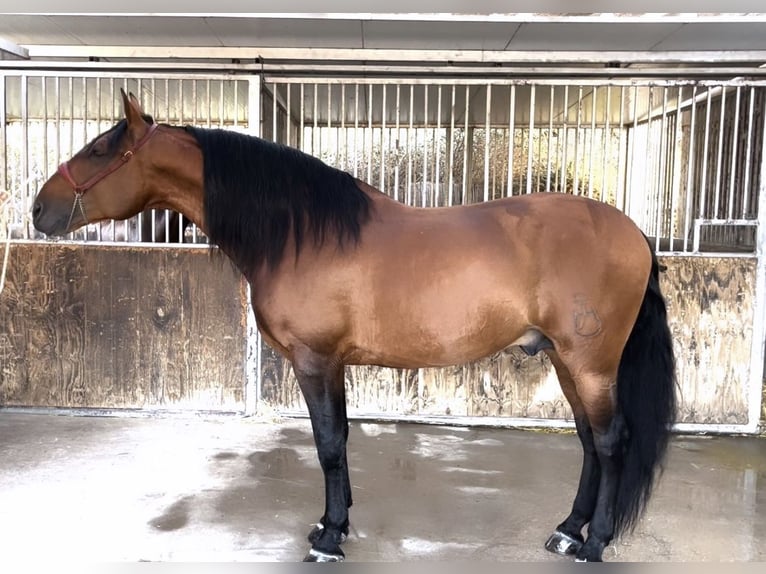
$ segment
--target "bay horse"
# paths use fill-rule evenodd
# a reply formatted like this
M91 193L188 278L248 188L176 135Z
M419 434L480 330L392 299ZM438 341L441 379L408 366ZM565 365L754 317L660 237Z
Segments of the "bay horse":
M606 204L573 195L542 193L448 208L416 208L403 205L363 182L298 150L227 130L158 125L143 112L137 98L122 91L125 118L93 140L62 166L41 188L32 208L35 228L49 235L62 235L89 222L128 218L145 209L173 209L194 222L232 261L250 283L252 307L263 338L291 362L308 409L324 483L325 511L309 535L308 561L342 561L352 499L346 452L348 432L343 367L349 364L410 368L445 366L469 362L516 344L530 355L543 352L549 356L571 408L583 451L582 469L571 512L545 543L546 549L584 561L599 561L612 538L633 528L643 512L661 468L675 409L675 364L656 257L643 233L626 215Z

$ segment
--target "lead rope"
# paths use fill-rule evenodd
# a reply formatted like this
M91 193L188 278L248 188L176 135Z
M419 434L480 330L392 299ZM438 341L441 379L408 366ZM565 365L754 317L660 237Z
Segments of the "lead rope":
M1 295L4 289L10 250L10 238L11 238L9 217L7 216L6 203L9 209L10 207L10 195L4 191L0 193L0 232L5 233L5 246L2 269L0 272L0 293Z

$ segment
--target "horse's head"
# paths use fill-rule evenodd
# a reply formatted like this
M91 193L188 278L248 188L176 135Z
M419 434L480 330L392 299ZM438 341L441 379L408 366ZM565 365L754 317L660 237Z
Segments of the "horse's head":
M133 94L128 95L122 90L125 118L109 130L99 135L69 160L61 164L56 172L40 189L33 206L33 221L36 228L47 235L63 235L86 224L109 219L126 219L140 212L148 205L148 195L143 172L148 164L144 147L151 139L157 127L142 111L139 103Z

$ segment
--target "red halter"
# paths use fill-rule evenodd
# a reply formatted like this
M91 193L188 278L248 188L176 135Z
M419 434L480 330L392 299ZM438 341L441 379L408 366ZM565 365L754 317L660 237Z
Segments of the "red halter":
M87 225L88 221L82 201L82 197L85 192L126 164L137 151L146 144L153 134L156 132L157 124L151 124L148 129L145 135L136 142L134 146L127 150L122 155L103 170L99 172L81 184L77 184L71 174L67 160L60 164L57 171L72 186L74 193L74 200L67 227L69 230L75 212L78 208L84 219Z

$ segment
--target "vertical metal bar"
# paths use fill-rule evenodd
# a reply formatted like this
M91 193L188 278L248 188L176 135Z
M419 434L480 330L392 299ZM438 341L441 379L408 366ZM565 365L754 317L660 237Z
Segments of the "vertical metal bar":
M20 221L22 225L24 238L30 238L29 215L29 143L28 88L28 76L22 74L20 91L21 103L22 138L23 142L21 149L21 180L19 183L19 191L21 198L22 211Z
M381 118L381 152L380 175L380 190L386 193L386 182L385 178L386 172L386 155L387 150L386 131L386 117L387 111L386 107L387 103L387 84L382 84L382 98L381 109L382 113Z
M695 84L692 89L691 100L691 113L689 135L689 151L687 161L686 203L684 227L683 252L689 252L689 238L691 226L691 220L693 205L694 191L693 184L694 180L695 154L695 146L696 136L695 131L696 127L697 93L697 87Z
M662 217L664 213L664 203L666 179L667 143L667 85L663 89L663 98L660 129L659 148L657 154L658 165L657 184L657 199L655 207L656 213L655 226L656 224L655 248L656 252L660 250L660 239L663 233L662 224Z
M306 151L305 144L306 139L305 134L305 84L301 81L300 88L300 114L299 135L299 139L298 146L302 151Z
M712 94L710 88L708 87L706 99L706 108L704 134L702 157L703 158L701 179L700 198L698 213L698 218L704 218L705 214L707 190L707 176L709 141L710 123Z
M396 84L396 89L395 124L396 144L396 155L394 179L394 185L393 196L395 200L399 201L399 182L400 144L400 114L401 94L400 85Z
M368 103L367 107L368 123L369 132L368 133L368 142L369 144L366 150L367 158L367 182L372 182L372 168L373 146L373 91L374 87L371 83L368 87Z
M233 125L235 128L239 127L239 84L240 84L239 80L234 80L234 112Z
M206 96L207 100L206 121L206 126L208 129L212 128L212 106L213 102L212 87L212 83L211 79L206 79ZM152 88L154 104L156 104L156 93L154 90L155 81L152 77Z
M42 117L42 171L41 175L45 181L49 176L49 164L48 160L49 156L48 131L48 100L47 79L46 75L41 77Z
M60 165L61 161L61 85L61 77L57 75L55 82L55 120L56 124L55 161L56 166Z
M314 82L313 87L313 124L311 142L311 155L318 156L317 148L318 130L318 84Z
M551 190L552 153L553 133L553 121L555 92L555 87L553 84L550 86L549 119L547 142L546 182L544 191L548 192L552 191Z
M413 163L412 152L412 139L413 126L414 104L414 85L410 85L409 108L409 125L407 141L408 166L407 173L406 204L413 205L412 180Z
M453 83L451 93L450 131L449 144L449 156L448 160L449 164L448 191L448 206L452 206L454 202L454 140L455 124L456 102L456 87Z
M756 251L757 261L755 295L755 308L753 313L752 348L750 364L748 430L755 433L758 429L762 403L762 386L764 371L764 354L766 343L766 136L761 141L761 151L760 180L758 196L758 224L756 228ZM763 129L761 133L766 134L766 114L762 114L763 118Z
M432 139L435 146L434 161L435 159L434 178L435 182L434 197L435 198L434 205L439 205L440 201L440 171L441 149L441 121L442 99L442 85L440 84L437 89L437 109L436 114L437 122L436 133Z
M255 75L248 77L248 103L247 114L248 134L261 137L261 80L260 76Z
M530 107L529 111L530 115L529 122L529 139L527 165L527 172L526 193L529 194L532 192L532 182L533 178L532 174L533 160L533 138L535 126L535 93L536 87L533 83L530 88Z
M568 84L564 86L563 120L563 144L560 187L558 191L565 193L567 192L568 182L567 178L568 146L568 116L569 112L568 93L569 86Z
M483 199L485 202L489 200L489 174L490 154L491 138L490 140L491 122L491 98L492 84L487 84L486 89L485 116L485 131L484 164Z
M581 85L578 89L577 114L576 119L576 131L574 155L574 170L573 193L580 196L579 183L580 144L582 122L583 98L583 86Z
M426 208L428 197L428 136L427 127L428 123L429 91L429 85L427 84L423 86L424 90L424 113L423 128L422 132L424 136L422 149L423 157L423 177L421 191L421 206Z
M292 128L291 91L291 83L286 83L286 111L285 109L286 116L286 145L293 146L292 139L291 140L292 133L291 126Z
M737 166L739 162L737 157L738 151L739 127L739 121L741 101L741 87L737 85L736 94L734 120L734 124L732 132L732 138L729 187L728 204L728 211L727 216L731 220L734 216L735 190Z
M168 123L171 123L170 106L170 88L169 79L165 79L164 82L165 94L166 98L165 105L165 118ZM114 103L114 83L112 79L112 84L111 88L112 92L112 100Z
M278 123L277 119L278 109L277 105L276 88L276 82L273 82L271 86L272 94L272 127L271 125L272 133L272 141L276 142L278 141L277 132Z
M601 159L602 169L602 177L600 195L600 200L609 202L610 196L607 189L607 173L612 162L610 129L611 101L611 85L606 85L605 119L602 141L602 155ZM616 195L614 198L614 204L616 204Z
M509 127L508 166L508 172L506 196L510 198L513 194L514 163L515 141L515 107L516 85L511 83L510 90L509 115Z
M340 164L342 170L347 171L348 152L348 144L347 131L345 124L346 110L345 103L345 84L341 84L340 93L341 104L340 117L340 132L343 136L343 143L340 147L341 153L341 159ZM340 137L338 137L339 143L340 141ZM288 119L289 121L289 114Z
M332 84L328 81L327 88L327 126L326 151L327 153L322 155L329 156L331 146L332 132ZM333 160L335 166L337 166L338 157L337 156L337 147L336 149L336 154Z
M471 166L469 166L468 157L469 148L472 144L472 138L469 132L469 112L470 90L470 85L465 85L465 102L464 125L463 167L462 204L466 204L468 199L468 180L469 174L468 172Z
M726 95L727 91L725 87L721 87L721 100L719 124L718 144L716 166L716 173L715 188L713 218L719 218L720 197L723 160L723 152L725 125L725 119Z
M252 307L251 287L248 283L247 291L246 327L247 331L247 348L245 366L245 415L255 415L258 409L259 400L262 394L262 359L261 355L263 344ZM248 105L247 114L248 134L257 136L261 136L261 77L256 75L248 78Z
M592 103L591 110L591 122L589 144L588 175L588 197L593 199L593 174L594 144L596 129L596 108L598 92L597 87L593 86L591 90Z
M648 201L643 202L641 218L649 228L652 221L651 214L652 205L656 203L656 197L658 193L656 174L654 167L656 160L656 156L653 152L652 121L652 112L654 104L654 89L650 86L648 92L647 118L646 123L646 147L645 152L646 162L644 168L644 178L646 182L651 182L648 197ZM655 239L659 237L659 231L655 227L654 231Z
M673 252L675 236L674 229L674 223L677 219L678 205L678 200L680 192L681 164L681 152L683 145L682 112L683 92L683 87L679 86L677 90L675 121L675 142L672 153L673 165L671 172L672 174L672 181L669 222L669 242L668 251Z
M219 119L218 128L224 128L226 124L225 92L225 81L222 79L219 83ZM166 98L168 95L166 92Z
M355 84L355 94L354 117L354 129L353 152L354 169L353 167L354 178L358 176L358 155L357 150L359 130L359 84Z
M754 117L754 105L756 97L756 91L755 87L750 87L748 119L748 130L745 157L743 185L743 194L742 219L748 218L749 204L751 194L750 185L751 162L753 155L752 149L753 139L753 126L755 122Z
M97 127L97 131L101 131L103 122L102 107L102 86L101 77L96 77L96 101L97 111L96 115ZM102 232L102 225L96 225L97 241L103 241ZM151 225L154 225L153 221Z

